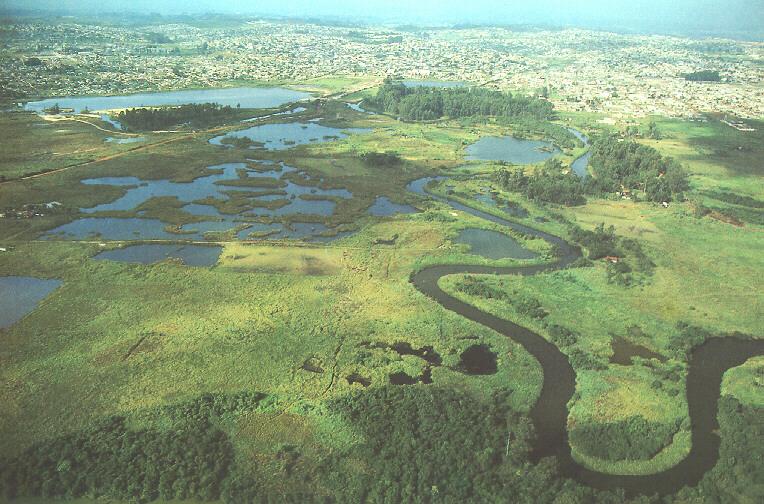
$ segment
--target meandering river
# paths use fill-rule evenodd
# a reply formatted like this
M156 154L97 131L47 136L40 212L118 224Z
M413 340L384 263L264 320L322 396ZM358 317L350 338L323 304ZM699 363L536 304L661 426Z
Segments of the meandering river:
M581 465L573 459L567 433L568 403L575 392L576 374L567 357L560 349L535 332L509 321L487 313L446 293L437 283L442 277L455 274L533 275L565 268L581 256L581 249L554 235L471 208L448 199L426 192L425 187L432 177L411 182L408 189L418 194L436 199L464 212L542 239L557 246L561 255L556 263L509 267L478 266L465 264L428 267L412 275L411 282L418 290L449 310L492 329L520 344L537 359L542 368L544 377L541 393L530 413L537 436L531 457L534 462L549 456L557 457L560 473L591 487L604 490L623 489L629 495L648 494L671 494L686 486L695 486L719 459L720 438L716 432L719 428L717 416L721 383L724 372L764 353L764 340L746 340L728 337L712 339L690 352L686 389L691 428L692 447L687 456L674 467L652 475L640 476L611 475L591 470Z

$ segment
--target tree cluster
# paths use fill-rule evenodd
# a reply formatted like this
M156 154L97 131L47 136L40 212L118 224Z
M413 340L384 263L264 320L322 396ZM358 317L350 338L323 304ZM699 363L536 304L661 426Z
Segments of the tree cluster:
M375 98L367 100L372 106L406 120L433 120L445 117L458 118L479 116L484 117L492 117L530 118L540 120L550 119L553 115L553 106L548 101L481 88L448 88L426 87L407 87L402 83L387 79Z
M643 190L648 200L655 202L683 201L683 193L689 189L688 175L680 163L672 158L664 157L654 148L631 141L623 141L615 136L604 136L593 141L590 165L594 176L587 179L587 192L594 194L602 194L632 190Z
M610 257L615 257L617 262L609 262L607 267L608 278L610 282L625 286L632 286L636 281L633 273L652 274L655 266L638 241L616 235L614 226L605 227L602 222L591 231L586 230L574 225L569 226L569 230L572 240L588 249L588 258L594 260Z
M40 496L47 499L54 498L104 497L133 502L180 499L218 500L228 483L233 464L233 447L228 437L218 426L234 415L252 411L259 407L267 407L270 395L244 391L238 394L205 394L191 401L163 407L147 416L163 428L131 428L125 417L109 417L87 429L34 445L13 460L0 460L0 496L10 499L20 496Z
M149 429L131 430L124 417L111 417L92 428L33 446L16 459L0 465L0 486L5 497L10 499L19 496L40 496L48 499L52 498L107 497L129 501L148 502L160 498L164 500L194 498L204 500L216 500L220 495L220 486L227 474L233 459L233 448L226 435L207 420L190 422L184 429L167 431Z
M134 108L120 112L117 116L119 122L128 129L136 131L153 131L167 129L174 126L182 125L194 128L202 128L225 122L238 113L236 109L229 106L222 106L211 103L203 104L188 104L175 107L149 108Z
M361 155L361 159L368 165L374 167L392 167L399 166L402 162L401 157L395 153L385 153L369 152Z
M661 423L648 421L643 416L633 416L626 419L605 423L588 423L577 425L570 433L571 442L584 453L605 460L615 461L626 460L646 460L652 458L671 442L680 425L680 421L669 423Z
M565 173L561 163L558 159L552 158L547 160L543 167L528 175L523 167L518 167L513 170L502 168L496 174L495 178L498 185L508 191L521 193L527 198L533 201L571 206L585 204L584 187L574 173Z

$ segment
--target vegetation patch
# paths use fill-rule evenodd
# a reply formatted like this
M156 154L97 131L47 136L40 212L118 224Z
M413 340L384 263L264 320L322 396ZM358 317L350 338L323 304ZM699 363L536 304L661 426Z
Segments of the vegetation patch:
M165 130L177 126L198 129L223 124L243 115L241 109L209 103L203 104L186 104L175 107L147 108L136 108L125 110L116 115L117 120L126 128L133 131L150 131ZM248 111L246 117L252 114Z
M596 423L577 425L570 431L570 439L577 449L584 453L601 459L613 461L628 460L647 460L653 457L669 444L672 440L679 427L678 423L673 425L660 423L650 422L640 416L635 416L616 422L602 424Z
M528 117L536 119L549 119L553 113L553 105L548 101L481 88L408 87L401 83L388 79L379 90L375 98L365 100L371 105L406 120L433 120L445 117L456 118L477 116Z

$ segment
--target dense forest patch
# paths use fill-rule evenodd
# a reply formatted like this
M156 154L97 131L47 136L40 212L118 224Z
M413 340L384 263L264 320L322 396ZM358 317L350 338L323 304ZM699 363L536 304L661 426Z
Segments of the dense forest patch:
M570 440L581 452L601 459L614 461L625 460L646 460L653 457L671 443L674 434L678 431L679 425L651 422L640 416L634 416L629 418L615 422L605 423L589 423L577 426L570 431Z
M522 118L545 120L553 116L553 105L545 100L481 88L448 88L426 87L408 87L401 83L387 79L380 89L376 97L366 100L373 106L406 120L435 120L443 117L456 118L483 116Z
M585 195L604 196L617 193L634 197L638 190L648 201L659 202L683 201L685 192L689 190L688 174L681 164L672 158L662 156L656 149L631 141L624 141L614 136L607 136L593 140L592 155L590 163L593 175L582 182L574 173L567 171L559 159L553 158L546 161L543 166L528 173L525 167L510 169L504 167L497 171L494 177L497 184L504 190L521 193L531 201L569 206L578 206L586 203Z
M193 128L202 128L221 124L241 114L241 110L228 106L222 106L211 103L203 104L188 104L175 107L147 108L135 108L122 111L117 116L117 120L127 129L135 131L155 131L181 125Z

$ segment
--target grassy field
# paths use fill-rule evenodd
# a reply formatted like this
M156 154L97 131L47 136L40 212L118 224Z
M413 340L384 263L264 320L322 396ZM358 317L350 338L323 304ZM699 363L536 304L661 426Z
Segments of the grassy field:
M106 137L129 138L116 132L108 131L109 125L97 119L89 118L78 121L60 118L46 120L32 113L18 112L0 114L0 130L3 136L3 148L0 154L0 178L12 179L31 174L67 166L126 151L136 146L136 144L119 144L105 141Z
M505 213L473 198L488 184L497 164L464 162L464 148L481 136L508 132L492 123L463 128L453 120L421 125L357 113L339 103L329 102L295 120L322 119L324 124L373 130L336 141L273 152L218 148L206 142L221 131L150 136L142 149L103 143L104 133L82 123L67 123L67 133L36 125L42 120L31 114L0 114L0 132L9 132L16 148L0 159L0 173L10 177L103 157L109 158L42 177L0 184L0 209L54 200L64 202L65 210L43 218L0 220L0 245L13 245L0 262L0 274L62 279L64 283L33 312L0 334L3 344L0 361L0 453L14 455L35 442L82 429L108 415L124 415L136 426L168 427L154 413L163 406L191 401L203 393L263 392L268 403L224 425L234 441L238 463L277 492L317 469L326 453L343 453L366 442L364 436L326 405L365 389L352 375L369 381L371 390L387 387L394 372L417 378L429 371L434 385L486 400L501 394L514 412L528 412L543 382L539 366L521 347L485 328L447 311L412 288L408 276L425 265L452 263L511 265L512 259L492 262L469 254L468 246L452 243L459 231L471 227L500 230L497 226L404 191L407 183L424 175L454 174L452 198L506 218ZM570 411L569 429L586 424L605 424L637 416L661 425L680 425L671 443L652 459L614 462L591 457L574 445L574 455L590 468L622 474L648 474L673 465L689 451L687 408L683 393L686 363L677 346L684 336L676 324L684 322L721 335L736 332L762 336L764 227L751 222L736 226L695 212L696 202L714 199L707 193L718 188L764 200L760 174L750 167L763 158L760 145L719 123L687 123L659 120L663 140L644 141L686 163L692 174L689 201L666 209L647 203L594 199L577 208L547 208L500 191L499 197L520 203L530 215L516 220L564 237L569 233L556 214L590 230L600 223L614 226L619 235L638 240L657 267L639 285L627 288L608 282L606 262L532 277L480 277L485 284L507 296L491 300L458 290L462 277L444 278L443 287L478 307L524 325L552 339L551 324L575 330L578 341L561 349L572 356L585 356ZM225 242L218 263L210 268L191 268L169 261L150 266L91 260L99 244L34 241L40 232L78 217L77 209L116 200L126 188L103 186L91 191L80 179L118 175L187 182L209 173L206 167L231 162L250 163L256 157L297 167L323 188L347 188L354 198L340 201L334 216L322 220L355 233L330 244ZM723 391L756 408L764 405L761 359L755 359L726 375ZM497 373L481 377L459 371L461 353L475 344L487 344L497 357ZM655 352L663 359L635 359L632 365L610 363L613 340L621 338ZM155 198L141 209L169 224L194 222L172 198ZM365 211L380 195L417 207L417 214L375 219ZM368 84L365 79L331 78L306 83L327 93L347 92ZM390 167L369 166L359 158L365 152L396 152L403 163ZM418 350L430 346L442 358L439 366L391 347L401 341ZM291 445L303 455L294 476L285 474L281 457ZM544 242L509 233L546 262L552 253ZM598 116L567 114L562 119L587 131L598 129ZM546 313L543 324L518 308L517 299L535 300ZM350 473L374 470L346 460ZM63 144L75 149L61 159L53 155ZM236 198L217 203L239 208ZM571 161L580 151L563 154Z
M523 278L482 277L483 282L506 293L510 302L465 294L456 289L463 277L445 278L444 287L459 297L510 320L516 320L550 338L546 324L558 324L573 328L580 334L577 344L564 351L583 350L606 364L612 353L611 342L621 337L666 357L666 362L646 366L639 361L630 367L611 364L604 370L579 369L577 392L570 410L570 426L585 422L608 422L636 415L662 423L683 422L683 426L670 446L650 461L626 463L603 462L574 450L575 456L588 466L608 473L645 474L674 465L690 449L682 382L665 379L665 370L673 367L684 375L684 358L671 350L684 337L676 325L681 322L700 327L720 335L736 332L758 336L764 335L762 281L764 236L760 225L735 226L709 217L697 218L693 212L694 199L712 186L759 199L764 195L759 178L750 171L736 170L715 156L701 158L697 151L702 133L711 138L708 145L721 142L713 136L723 126L718 123L703 126L666 120L658 123L666 139L648 143L686 163L692 174L693 191L688 203L672 205L668 210L652 204L591 199L586 206L560 210L570 220L589 230L600 223L614 226L618 234L641 242L656 265L654 275L641 285L628 289L608 282L605 260L590 267ZM755 381L755 364L731 371L723 389L752 404L760 404L762 393L760 385L746 388L740 384ZM536 299L549 314L544 323L516 311L511 299ZM455 195L466 203L496 214L496 210L470 199L486 182L467 181L456 184ZM539 209L518 195L500 193L500 197L519 202L534 216ZM721 136L728 142L747 142L740 132Z

